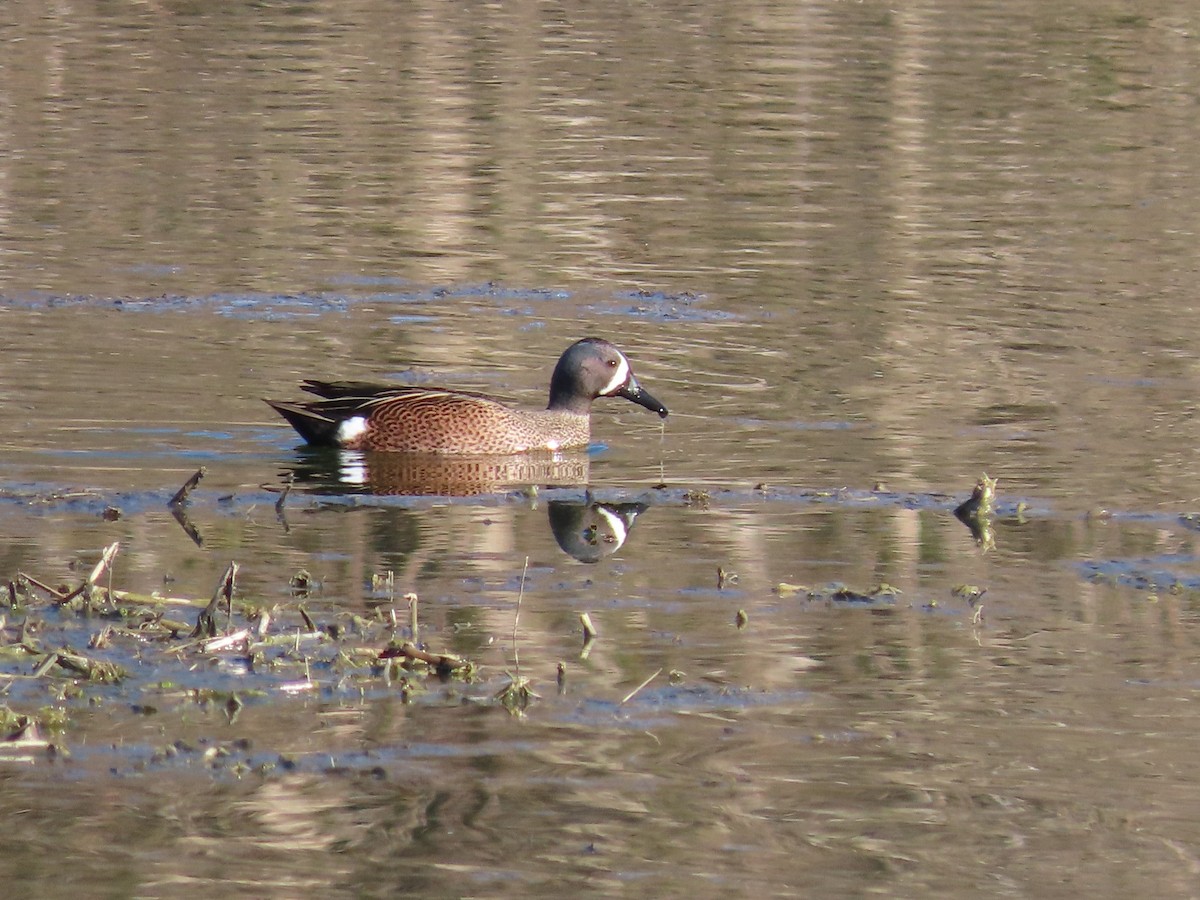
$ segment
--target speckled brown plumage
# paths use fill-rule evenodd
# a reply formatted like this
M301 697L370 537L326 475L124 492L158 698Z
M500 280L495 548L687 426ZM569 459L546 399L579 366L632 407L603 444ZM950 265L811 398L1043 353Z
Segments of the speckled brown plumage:
M368 414L368 429L360 438L344 445L347 449L384 450L427 453L508 454L534 450L547 450L586 445L590 437L590 416L551 411L520 411L510 409L495 401L478 396L445 390L421 390L397 395L385 395L363 406L359 412Z
M549 408L535 411L512 409L483 394L434 388L377 386L360 382L305 381L304 389L323 399L302 403L266 401L287 419L308 443L354 450L391 451L443 454L509 454L587 445L590 437L590 411L592 400L600 396L621 396L665 416L667 408L641 389L624 355L607 341L588 337L572 345L561 357L552 375Z

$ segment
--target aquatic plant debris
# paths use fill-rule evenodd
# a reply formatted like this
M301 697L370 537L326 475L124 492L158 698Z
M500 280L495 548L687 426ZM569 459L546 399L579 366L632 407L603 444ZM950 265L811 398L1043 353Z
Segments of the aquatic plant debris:
M472 683L478 671L474 662L452 653L436 652L405 638L393 607L380 607L371 618L341 612L335 622L320 623L293 602L269 607L238 596L239 563L229 563L209 600L122 591L110 585L119 543L106 547L81 584L72 591L20 573L8 582L7 613L22 617L16 625L0 614L0 689L8 704L0 710L0 727L8 710L12 726L9 739L52 730L69 738L73 715L114 703L136 716L150 716L188 705L212 706L230 724L265 697L313 694L365 697L368 692L399 692L404 701L427 689L420 679ZM65 739L39 739L26 743L22 752L66 757ZM222 750L200 754L198 760L217 769L235 765L233 753ZM515 683L523 705L535 696L525 679ZM171 612L176 607L197 610L194 626ZM12 759L0 728L0 759ZM167 751L152 758L163 763L181 756ZM415 595L406 595L412 617L417 609Z
M992 479L984 472L974 487L970 498L955 508L954 513L957 518L969 527L977 544L986 552L994 548L995 544L992 523L994 509L995 491L998 479Z
M954 512L961 519L978 518L992 515L994 506L995 490L998 480L991 478L984 472L974 487L970 498L958 506Z

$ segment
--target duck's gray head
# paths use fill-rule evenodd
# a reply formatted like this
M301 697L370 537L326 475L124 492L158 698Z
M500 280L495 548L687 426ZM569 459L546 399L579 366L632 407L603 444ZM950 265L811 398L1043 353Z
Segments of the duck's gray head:
M666 407L640 387L624 354L608 341L599 338L589 337L576 342L561 355L551 379L549 408L584 414L589 412L592 401L598 397L620 396L657 413L664 418L669 414Z

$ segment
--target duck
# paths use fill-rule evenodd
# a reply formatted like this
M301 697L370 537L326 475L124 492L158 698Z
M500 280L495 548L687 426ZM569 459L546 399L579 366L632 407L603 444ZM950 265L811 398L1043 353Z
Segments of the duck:
M485 455L548 451L587 445L590 440L590 414L593 401L601 397L622 397L666 418L669 410L639 385L626 355L606 339L587 336L568 347L559 358L551 376L548 406L543 410L515 409L486 394L442 388L384 385L358 381L305 380L300 388L322 399L298 402L265 400L311 446L358 451L384 451L454 455Z

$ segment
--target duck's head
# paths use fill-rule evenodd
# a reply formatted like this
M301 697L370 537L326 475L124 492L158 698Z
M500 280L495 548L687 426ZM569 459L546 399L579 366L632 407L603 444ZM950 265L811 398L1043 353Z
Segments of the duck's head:
M599 338L589 337L576 342L561 355L551 379L549 409L587 414L593 400L599 397L620 396L657 413L664 418L669 414L667 408L640 386L625 355L608 341Z

